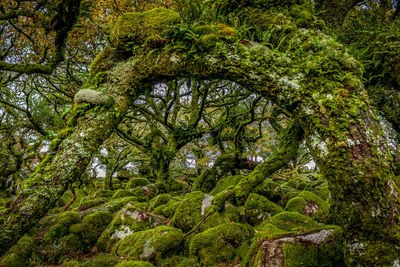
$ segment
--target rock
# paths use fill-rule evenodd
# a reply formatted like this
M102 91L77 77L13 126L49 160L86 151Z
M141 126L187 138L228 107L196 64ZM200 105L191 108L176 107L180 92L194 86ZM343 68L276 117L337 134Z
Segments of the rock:
M88 248L92 247L94 245L101 234L112 220L112 214L108 211L97 211L97 212L85 216L82 221L82 229L83 227L82 237L84 245Z
M271 217L278 213L282 212L283 210L281 207L264 197L257 194L251 193L248 197L245 203L245 215L247 222L252 225L256 225L262 223L266 219Z
M105 231L101 235L97 242L97 246L99 250L107 252L111 250L112 246L117 242L134 233L140 231L149 229L161 225L165 222L164 218L159 217L155 215L150 214L145 211L146 207L139 204L128 204L122 209L117 213L115 214L114 218Z
M288 201L286 205L285 210L298 212L307 216L312 217L316 212L320 210L326 213L326 215L329 211L329 204L318 196L311 192L307 191L302 191L298 196L293 198Z
M252 246L256 248L249 253L249 260L245 262L245 266L257 266L264 267L274 266L278 267L291 266L329 266L336 267L345 266L344 261L342 232L340 228L336 227L332 227L334 228L318 230L312 233L308 233L277 238L269 239L268 238L255 241Z
M195 191L186 195L177 208L171 222L173 226L181 229L186 232L190 231L204 216L201 214L203 201L204 199L208 198L207 195L200 191ZM205 209L205 206L203 206L203 209Z
M114 266L117 267L154 267L154 265L148 262L144 261L123 261Z
M233 223L226 223L207 230L194 236L191 241L189 249L190 255L197 256L199 259L201 264L207 266L214 266L218 264L232 262L237 255L238 257L238 249L253 237L253 229L248 225Z
M173 227L165 226L158 226L158 227L151 229L134 233L121 240L113 247L113 251L118 255L133 260L156 260L161 259L161 257L181 244L184 235L181 230Z
M132 196L134 196L134 193L133 193L128 190L124 189L121 189L117 190L111 198L111 199L115 199L123 197Z
M31 237L27 235L24 235L21 239L4 254L0 259L0 267L23 266L27 266L28 261L31 257L32 251L35 246L35 240Z

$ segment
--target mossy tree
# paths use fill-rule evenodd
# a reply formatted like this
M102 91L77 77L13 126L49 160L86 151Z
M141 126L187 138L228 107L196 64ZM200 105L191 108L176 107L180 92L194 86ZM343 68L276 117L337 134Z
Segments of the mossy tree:
M254 1L245 1L240 10L231 9L225 20L235 18L230 26L220 24L206 33L188 34L194 31L170 30L173 25L181 23L178 14L168 9L156 9L142 13L126 14L115 25L111 39L112 53L104 54L102 58L104 82L98 85L98 91L105 90L113 101L107 101L97 109L90 102L76 105L69 126L68 134L61 138L57 150L43 161L25 185L26 189L17 198L4 216L8 218L0 230L0 251L3 252L39 220L63 193L68 185L84 171L93 153L127 112L129 104L145 91L146 85L179 77L194 77L205 80L216 78L235 81L242 86L265 97L293 116L295 123L288 130L287 148L296 147L303 133L312 155L329 184L333 200L332 207L333 221L345 229L347 244L347 263L351 265L374 266L392 266L398 261L399 249L399 196L398 181L394 173L393 160L378 119L363 90L361 65L347 53L344 47L320 31L318 22L307 10L307 6L300 7L289 1L264 1L270 6ZM286 157L280 159L278 155L267 163L259 165L251 176L268 173L277 168ZM257 30L255 35L250 31L236 35L237 17L243 25L248 25ZM294 153L281 153L282 155L292 157ZM186 25L195 31L197 25ZM299 7L304 17L299 19Z

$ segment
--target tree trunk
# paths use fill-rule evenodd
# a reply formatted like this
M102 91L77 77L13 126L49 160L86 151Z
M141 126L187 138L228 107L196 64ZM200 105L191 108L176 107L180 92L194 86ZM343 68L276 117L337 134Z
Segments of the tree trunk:
M396 247L400 244L399 239L399 191L392 163L392 159L383 132L375 115L363 97L352 94L345 97L335 94L331 101L324 96L312 103L303 103L299 119L306 133L307 143L312 155L324 176L328 179L329 185L333 200L331 210L333 222L341 226L347 236L347 263L352 264L356 263L361 266L370 266L374 264L381 266L393 264L398 258L399 252Z
M83 116L79 117L74 128L67 128L70 133L65 138L60 144L55 154L49 154L44 161L42 161L30 178L25 182L23 191L11 205L8 210L3 216L6 216L5 222L0 229L0 253L1 255L11 247L22 235L30 230L47 212L64 193L68 188L68 186L83 174L91 160L93 154L103 142L111 133L113 128L118 124L126 108L120 103L126 103L125 98L117 105L102 111L93 109L86 112ZM116 119L115 110L117 106L120 114ZM62 134L65 135L66 131Z

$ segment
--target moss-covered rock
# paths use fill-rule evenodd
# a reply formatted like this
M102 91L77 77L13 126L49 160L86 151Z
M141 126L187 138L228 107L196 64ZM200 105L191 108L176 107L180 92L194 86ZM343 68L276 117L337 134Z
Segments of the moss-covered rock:
M123 261L114 266L117 267L154 267L154 265L149 262L143 261Z
M82 223L83 232L82 235L83 241L85 246L89 248L93 246L94 245L101 234L112 220L112 214L108 211L97 211L97 212L87 215L83 218Z
M316 212L320 210L325 213L327 214L329 211L329 204L314 193L307 191L302 191L298 196L293 198L288 201L286 205L285 210L298 212L307 216L312 217Z
M207 195L200 191L195 191L186 195L184 199L180 203L174 214L171 221L172 225L183 230L185 232L189 231L202 219L205 214L205 209L211 205L212 196Z
M278 213L282 212L284 210L280 206L271 201L264 197L257 194L252 193L248 197L245 203L245 216L247 221L252 225L256 225L262 223L266 219L271 217Z
M104 230L97 242L97 247L102 251L110 251L112 247L115 243L136 232L149 229L163 224L165 219L152 214L146 213L146 207L140 204L128 204L116 214L115 214L114 218L105 231Z
M275 182L270 179L265 179L262 184L261 184L257 186L253 189L253 193L263 196L272 201L275 203L279 203L281 200L285 198L283 192L279 183Z
M80 214L82 217L88 214L90 214L99 211L108 211L112 213L113 213L119 210L124 206L129 203L136 203L138 202L138 198L134 196L127 196L129 197L124 197L111 200L110 200L103 204L99 206L87 209L87 210L80 211Z
M235 206L229 203L225 203L225 207L223 210L215 212L205 221L200 226L198 230L200 232L204 231L210 228L216 227L222 224L227 223L239 223L241 220L239 209Z
M110 40L113 45L117 47L126 47L127 44L135 45L140 44L152 44L155 42L162 42L164 35L169 31L170 27L180 23L180 18L178 14L170 9L160 8L156 8L142 13L137 12L133 13L126 13L121 16L111 31Z
M35 249L35 240L31 237L27 235L25 235L0 258L0 266L2 267L21 266L27 266L33 250L34 247Z
M104 267L115 266L120 260L116 255L104 253L100 253L91 258L86 258L86 257L78 261L74 260L65 263L60 266L64 267L77 267L75 266L83 267Z
M131 178L126 186L126 189L131 189L135 188L139 186L145 186L150 184L150 181L148 179L144 178L133 178L132 180Z
M88 200L82 199L81 204L80 202L78 210L79 209L81 211L91 208L99 206L105 203L106 201L105 199L99 198L97 199L90 199Z
M163 216L167 218L171 218L174 214L181 202L182 201L172 198L166 203L155 208L154 209L152 212L159 215ZM148 210L151 211L151 209Z
M138 199L138 201L143 202L147 202L159 193L155 185L154 184L150 184L146 186L138 186L130 190Z
M347 266L344 264L343 241L342 230L338 227L329 226L325 229L315 229L312 233L296 234L288 234L283 231L275 229L275 236L283 235L280 237L271 238L271 232L263 232L268 235L263 238L258 238L253 241L247 257L244 262L243 266L333 266ZM273 230L271 226L269 230Z
M111 199L115 199L123 197L132 196L134 196L134 193L133 193L128 190L124 189L121 189L117 190L111 198Z
M125 238L120 241L113 247L113 251L119 255L134 260L157 260L170 251L175 249L176 247L180 245L183 240L183 234L181 230L173 227L165 226L158 226L158 227L151 229L134 233Z
M81 222L81 217L78 213L74 212L65 212L56 223L48 229L43 238L44 242L48 244L52 244L58 242L59 239L69 234L69 229L71 225L76 224Z
M230 263L239 255L238 251L241 246L244 246L247 241L250 240L253 235L253 229L248 225L233 223L226 223L207 230L194 236L191 241L189 249L191 255L196 256L199 258L201 264L207 266L211 266L223 263Z
M306 216L295 212L290 212L284 211L264 221L261 225L261 227L265 227L265 225L270 224L277 226L281 230L289 232L302 232L314 229L318 227L318 223Z
M165 193L157 196L150 200L149 205L149 211L151 211L158 207L158 206L166 204L172 197L170 194Z
M223 191L227 188L231 186L236 186L239 182L244 176L242 175L236 175L234 176L228 176L224 177L218 181L216 185L212 190L210 193L210 194L214 196L219 193Z

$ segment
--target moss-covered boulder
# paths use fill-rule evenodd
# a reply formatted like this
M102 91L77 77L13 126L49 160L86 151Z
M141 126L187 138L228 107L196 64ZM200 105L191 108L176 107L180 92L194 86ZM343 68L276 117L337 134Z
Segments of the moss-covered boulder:
M329 210L329 203L324 200L317 195L311 192L307 191L302 191L298 196L293 198L288 201L284 210L298 212L307 216L312 217L316 212L320 211L318 216L325 214L323 213L328 214Z
M154 267L154 265L152 263L144 261L123 261L114 266L117 267Z
M128 259L137 260L157 260L163 258L161 257L181 244L184 236L181 230L173 227L165 226L158 226L158 227L151 229L134 233L119 241L112 249L115 253Z
M280 206L271 201L264 197L257 194L252 193L248 197L245 203L245 216L247 221L252 225L256 225L262 223L266 219L271 217L278 213L282 212L284 210Z
M112 220L112 214L108 211L98 211L96 212L88 215L83 218L82 223L83 232L82 233L82 237L84 245L89 248L93 246L94 245L101 234Z
M150 214L145 211L147 207L139 203L134 205L128 204L115 215L112 221L101 235L97 242L97 248L102 251L110 251L115 243L136 232L149 229L163 224L165 222L164 218L156 216L157 215Z
M120 189L116 191L111 198L111 199L115 199L123 197L132 196L134 196L134 193L133 193L128 190L124 189Z
M31 257L32 252L35 247L35 240L31 237L27 235L24 235L21 239L4 254L0 259L0 266L2 267L21 266L27 266L28 262Z
M66 236L71 233L70 232L69 230L71 225L76 224L81 222L81 217L78 213L74 212L66 212L60 216L60 219L52 226L48 229L43 238L44 242L48 244L53 244L58 242L62 237Z
M137 12L131 13L126 13L119 17L117 22L111 31L110 40L113 46L118 47L123 47L130 43L131 45L146 44L151 46L155 43L162 42L164 36L172 26L180 23L180 18L178 14L170 9L160 8L156 8L142 13Z
M255 240L252 245L246 260L243 265L246 266L258 266L262 267L273 266L328 266L335 267L346 266L344 262L343 243L342 230L338 227L330 227L327 229L316 230L311 233L292 235L281 233L282 237L278 237L272 238L268 237Z
M210 228L216 227L222 224L227 223L237 223L241 221L241 216L238 208L232 204L231 204L227 202L223 210L215 212L206 220L199 226L198 231L201 232L206 230Z
M272 201L275 203L280 203L283 198L284 200L284 194L281 188L280 184L270 179L265 179L261 184L257 186L253 189L253 193L263 196Z
M146 186L138 186L130 190L138 199L138 201L143 202L147 202L152 199L152 198L158 194L158 191L155 185L154 184L150 184Z
M233 223L226 223L207 230L194 236L191 241L189 249L191 255L198 257L200 262L203 266L215 266L222 263L231 263L234 259L240 255L240 249L246 248L246 242L252 238L253 234L253 229L248 225Z
M75 266L84 267L104 267L115 266L120 260L116 255L103 253L100 253L91 258L84 257L83 259L64 261L64 263L60 266L63 267L77 267Z
M172 225L183 230L185 232L190 231L203 217L205 213L207 207L211 206L211 201L213 197L204 193L200 191L195 191L186 195L184 199L180 203L176 210L174 215L172 218Z
M138 198L134 196L129 196L127 197L123 197L115 199L110 200L99 206L93 207L79 212L82 218L83 217L88 214L90 214L99 211L108 211L112 213L118 211L124 206L129 203L133 204L138 202Z
M88 199L90 200L83 199L79 205L78 209L81 211L86 210L90 208L96 207L101 205L107 202L105 201L107 200L100 198L96 198L98 199Z
M172 218L172 217L177 209L181 202L181 200L178 200L174 198L172 198L166 203L161 205L154 208L154 210L149 209L149 211L151 211L156 214L163 216L167 218Z
M228 176L224 177L218 181L215 187L211 190L210 194L214 196L219 193L231 186L236 186L243 177L246 177L242 175L236 175L234 176Z
M244 266L343 266L343 234L340 227L321 224L304 215L294 212L288 212L284 211L263 222L257 229L257 233L251 245L248 253L243 263Z

